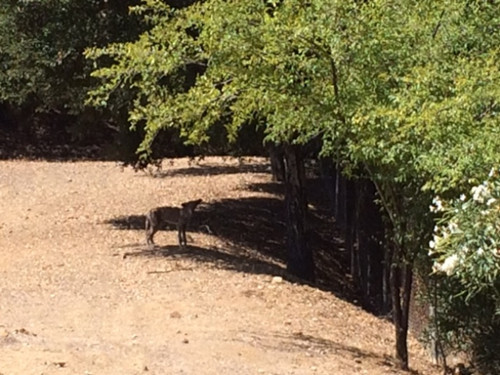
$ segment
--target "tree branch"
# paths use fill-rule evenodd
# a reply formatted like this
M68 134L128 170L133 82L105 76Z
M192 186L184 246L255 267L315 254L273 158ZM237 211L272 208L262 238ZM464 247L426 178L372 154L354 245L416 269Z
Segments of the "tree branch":
M439 17L439 20L435 27L433 32L432 35L432 39L436 39L435 38L441 26L442 22L441 22L443 17L445 13L445 10L443 9Z

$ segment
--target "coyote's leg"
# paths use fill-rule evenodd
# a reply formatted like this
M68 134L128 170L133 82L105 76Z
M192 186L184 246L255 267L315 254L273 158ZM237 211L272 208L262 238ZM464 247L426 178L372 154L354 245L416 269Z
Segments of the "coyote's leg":
M186 234L186 224L184 223L179 223L178 226L178 235L179 245L182 249L183 248L187 245Z
M191 218L196 208L203 200L199 199L198 200L182 203L180 213L179 219L177 225L178 229L179 245L182 248L187 246L186 229L191 220Z
M147 245L151 248L155 246L153 238L158 229L159 223L154 210L150 210L146 215L145 224L145 226Z

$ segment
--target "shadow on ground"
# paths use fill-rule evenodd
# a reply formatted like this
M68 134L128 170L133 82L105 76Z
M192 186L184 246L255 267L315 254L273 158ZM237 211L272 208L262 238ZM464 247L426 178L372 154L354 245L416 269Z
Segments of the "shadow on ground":
M225 199L208 204L204 203L196 210L188 231L209 234L217 237L224 244L220 247L206 248L189 246L183 251L174 246L159 247L152 251L143 246L146 250L127 253L126 256L146 256L181 257L241 272L276 275L281 275L291 281L300 282L292 277L287 277L284 269L286 262L286 247L285 243L286 227L282 185L278 183L266 183L247 185L246 190L270 192L274 197L248 197L237 199ZM310 180L308 188L311 192L309 199L310 203L308 241L313 250L317 269L315 286L332 292L346 300L353 301L355 297L349 279L346 275L348 261L346 252L342 252L342 243L333 218L329 210L329 204L324 202L326 195L322 193L320 180ZM112 218L106 222L117 229L144 230L144 215L130 215ZM175 225L167 224L164 229L176 230ZM168 207L173 213L178 207Z
M193 162L192 166L184 168L178 168L166 171L158 170L154 175L158 178L181 176L211 176L227 174L256 173L270 173L270 167L268 164L256 163L241 161L239 165L213 165Z
M263 333L261 332L243 332L239 331L238 336L242 339L235 339L235 341L240 341L249 342L256 346L271 350L289 352L308 352L312 355L324 355L332 352L337 353L341 353L348 362L352 358L358 361L368 360L369 359L374 361L380 366L387 367L387 372L393 372L395 367L394 359L386 355L382 355L368 349L364 349L341 342L305 334L301 332L285 333L281 331ZM409 374L419 375L417 371L410 370Z
M281 266L268 261L260 260L248 255L242 254L237 254L225 252L221 249L216 247L210 248L205 248L189 245L185 248L181 248L177 246L168 245L168 246L155 247L154 249L146 249L138 251L124 253L123 258L134 257L160 257L181 259L188 259L198 263L209 264L216 268L231 270L248 273L257 274L282 275L286 277L285 269Z
M261 332L257 333L250 332L246 333L257 345L264 347L268 349L277 350L288 352L298 352L309 351L318 354L324 354L327 352L342 352L346 355L356 358L369 358L381 360L390 360L390 359L368 350L363 350L357 347L338 342L328 339L305 334L300 331L291 333L287 333L280 331L276 331L263 334Z

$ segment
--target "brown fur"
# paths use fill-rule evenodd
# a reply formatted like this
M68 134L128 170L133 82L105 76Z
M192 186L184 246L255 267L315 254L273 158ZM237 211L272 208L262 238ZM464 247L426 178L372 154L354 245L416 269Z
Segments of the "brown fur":
M171 207L158 207L151 210L146 214L145 224L146 238L148 246L150 247L154 246L154 242L153 238L155 234L160 228L163 223L177 224L178 234L179 246L184 247L187 245L186 230L188 224L189 224L195 209L203 201L200 199L192 201L186 202L182 204L180 209Z

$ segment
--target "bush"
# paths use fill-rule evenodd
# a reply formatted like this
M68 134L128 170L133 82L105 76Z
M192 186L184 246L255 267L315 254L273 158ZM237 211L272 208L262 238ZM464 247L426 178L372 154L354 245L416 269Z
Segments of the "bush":
M434 237L430 244L430 255L434 257L434 273L439 280L438 325L440 336L454 349L470 350L476 366L485 374L500 374L500 297L500 169L492 169L487 179L482 183L472 188L469 195L463 194L457 199L445 203L436 197L430 210L442 214L434 231Z

